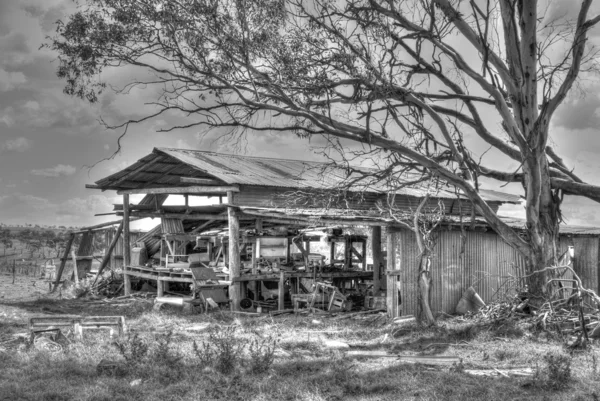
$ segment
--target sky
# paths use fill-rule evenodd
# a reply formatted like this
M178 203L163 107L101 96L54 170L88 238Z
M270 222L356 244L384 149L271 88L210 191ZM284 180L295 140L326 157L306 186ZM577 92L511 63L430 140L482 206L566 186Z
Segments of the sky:
M149 109L143 104L149 94L137 89L126 95L106 93L97 104L91 105L63 94L64 83L56 77L56 54L40 47L55 30L55 22L65 17L76 8L71 0L0 0L0 223L81 226L97 224L111 219L111 217L94 217L94 214L111 212L113 203L121 203L122 199L113 191L102 192L85 188L85 184L90 184L131 164L152 151L153 147L172 147L271 157L320 160L309 141L293 137L265 133L248 136L248 142L238 149L214 140L215 136L206 136L195 130L159 133L155 130L170 125L169 117L132 126L123 140L121 154L109 161L101 161L116 150L117 138L122 131L106 130L99 122L100 118L110 123L120 123L126 118L140 117ZM555 114L551 131L552 142L568 164L585 180L600 185L600 140L598 133L600 118L600 86L594 78L582 83L585 93L577 90ZM582 198L568 198L563 205L563 214L569 224L600 226L600 215L598 205ZM112 72L102 77L118 84L124 71ZM520 206L504 210L505 214L523 216ZM516 185L494 188L513 193L519 190ZM137 225L143 228L156 224L143 222ZM129 74L144 74L128 70Z

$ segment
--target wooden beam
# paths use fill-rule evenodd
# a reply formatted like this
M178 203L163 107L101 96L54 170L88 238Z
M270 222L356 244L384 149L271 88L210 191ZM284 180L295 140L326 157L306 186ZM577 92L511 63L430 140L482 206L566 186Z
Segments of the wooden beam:
M155 164L163 159L163 156L158 156L148 162L144 162L138 167L130 171L115 181L110 183L111 186L116 186L121 183L127 180L129 177L138 173L144 169L149 167Z
M387 282L386 306L389 318L393 318L399 316L398 297L398 283L399 275L387 275L386 278ZM388 229L387 234L387 271L396 271L396 237L395 233Z
M66 261L73 243L75 236L74 232L70 236L65 248L65 252L60 265L56 276L56 280L53 287L52 292L55 292L58 287L61 278L65 267Z
M285 287L285 275L284 271L280 271L280 276L278 288L278 310L284 310Z
M122 220L116 220L109 222L103 223L96 225L83 228L80 229L80 230L72 232L75 234L78 234L101 228L103 228L117 224L122 223ZM139 218L132 218L131 221L139 220Z
M131 215L141 218L166 218L186 220L219 220L228 221L228 215L212 214L195 214L173 213L140 212L132 212ZM245 216L241 216L237 215L239 220L253 220L255 217ZM117 215L121 215L121 213L117 213Z
M130 194L214 194L232 192L239 192L239 188L234 186L216 186L212 187L208 186L191 186L187 187L173 187L151 188L144 188L121 190L116 192L121 195Z
M129 198L129 194L123 194L123 202L124 208L122 225L123 223L123 253L124 259L123 272L129 267L131 263L130 246L130 233ZM123 275L124 281L124 295L128 296L131 292L131 284L130 277L126 274Z
M123 230L123 222L121 222L106 252L100 265L92 286L96 283L98 279L102 272L109 262L111 258L112 253L114 249Z
M212 220L207 221L204 223L203 223L191 231L190 233L194 234L197 233L201 232L201 230L217 221L216 219L212 219Z
M377 295L381 289L381 267L383 262L381 244L381 226L372 226L371 229L371 241L373 264L373 295L377 296Z
M239 239L239 221L238 210L233 207L228 207L229 237L229 242L228 246L229 250L229 263L228 267L230 272L230 279L232 282L229 293L231 302L231 309L238 312L240 307L239 303L242 298L241 289L241 284L238 282L234 282L235 279L240 277L240 254L238 237ZM228 203L233 204L233 191L228 191L227 194Z
M392 222L382 218L381 221L367 220L361 220L359 216L355 220L344 219L340 219L316 216L314 217L291 215L285 215L280 213L268 212L261 212L245 209L247 208L242 207L242 213L258 217L263 217L265 222L268 219L273 218L282 219L282 221L289 221L301 225L309 225L317 223L326 225L355 226L379 226L388 223L394 224Z
M183 177L180 177L180 183L190 184L201 185L227 185L227 183L221 182L223 181L207 178Z

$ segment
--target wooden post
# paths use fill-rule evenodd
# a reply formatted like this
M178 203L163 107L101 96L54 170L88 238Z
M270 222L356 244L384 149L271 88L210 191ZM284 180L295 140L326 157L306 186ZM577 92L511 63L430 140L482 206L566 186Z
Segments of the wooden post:
M123 229L123 224L122 221L117 230L114 234L112 240L107 250L99 267L98 272L94 280L93 284L95 284L101 274L103 270L108 264L112 257L113 251L117 243Z
M131 294L131 284L129 275L125 274L131 263L130 246L130 225L129 216L130 212L129 195L124 193L123 198L123 265L124 294L126 296Z
M229 294L231 302L231 309L234 311L239 311L239 303L241 299L241 283L234 281L234 279L240 277L240 263L241 265L239 246L239 218L237 211L234 207L228 207L229 239L228 243L229 259L228 269L229 268L231 284ZM227 193L227 203L231 205L233 202L233 192L229 191Z
M381 245L381 226L373 226L371 229L371 242L372 248L373 270L373 295L377 295L381 289L380 268L383 260L382 256Z
M75 237L75 234L72 233L67 243L65 248L65 252L63 256L63 258L61 258L61 264L56 275L56 279L52 292L56 291L60 282L65 266L71 248Z
M73 268L73 272L72 276L74 281L77 286L78 284L79 278L77 262L77 257L74 250L72 250L71 253L72 258L74 266Z
M285 275L284 270L280 271L280 276L278 292L278 310L282 310L286 307L284 307L285 287Z
M335 241L331 241L330 244L330 264L333 265L334 263L336 247L336 243Z
M398 280L399 276L396 264L396 241L395 243L396 236L389 228L387 231L387 267L386 271L387 283L386 305L388 316L392 318L399 316L398 293Z
M259 236L263 229L263 223L261 218L257 218L255 222L256 236L252 245L252 274L257 274L257 268L258 258L260 250L260 243ZM254 301L260 301L260 292L262 288L262 281L256 280L252 283L254 283Z

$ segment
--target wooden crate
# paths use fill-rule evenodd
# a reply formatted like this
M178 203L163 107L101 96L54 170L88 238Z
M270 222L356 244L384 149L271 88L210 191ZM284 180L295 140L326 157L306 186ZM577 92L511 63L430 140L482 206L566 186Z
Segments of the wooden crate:
M369 309L385 309L386 307L386 297L384 296L365 296L364 306Z

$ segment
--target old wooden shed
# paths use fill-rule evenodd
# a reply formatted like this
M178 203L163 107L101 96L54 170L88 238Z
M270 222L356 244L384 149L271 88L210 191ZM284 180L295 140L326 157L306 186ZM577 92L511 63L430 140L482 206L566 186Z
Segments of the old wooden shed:
M398 280L402 303L399 308L391 305L396 298L388 295L388 309L391 314L410 314L416 311L415 291L417 250L413 234L403 229L377 207L390 201L389 193L394 192L393 207L413 211L429 190L426 186L406 186L392 191L386 185L360 182L347 187L347 170L332 167L324 163L233 155L202 151L164 148L155 148L153 152L132 165L87 187L102 190L115 190L123 196L123 205L115 205L115 214L122 215L125 247L132 247L129 235L129 218L154 217L181 221L181 232L197 234L218 228L228 228L229 238L241 238L240 230L281 226L299 228L369 226L373 271L365 270L367 249L354 251L363 262L361 268L339 273L338 278L349 277L372 280L376 292L381 286L381 281L391 281L380 268L384 263L383 248L396 257L387 259L388 270L401 270L394 280ZM441 201L448 216L463 217L440 227L434 258L434 286L433 309L451 314L465 289L473 285L486 301L490 300L505 279L516 272L523 262L519 255L496 234L488 229L467 199L461 197L454 187L441 186L431 196L431 208ZM598 230L563 229L564 247L571 241L575 246L578 255L576 269L590 288L598 289ZM253 268L254 277L241 277L240 247L243 241L232 241L228 249L228 270L231 283L230 294L234 309L245 295L244 283L251 280L280 280L279 275L257 274ZM495 212L503 203L520 203L517 196L482 189L481 194ZM184 195L186 205L170 206L162 204L169 194ZM203 206L189 206L188 199L192 196L207 197L213 201ZM147 194L139 205L129 204L130 194ZM158 227L145 238L149 241L161 231ZM130 266L129 254L125 252L125 270ZM386 227L387 239L381 240L382 227ZM286 273L291 278L307 273ZM369 169L357 169L369 175ZM155 243L147 243L146 247L155 247ZM478 220L477 224L471 224L470 219ZM310 241L303 241L305 249ZM512 221L515 226L523 223Z

